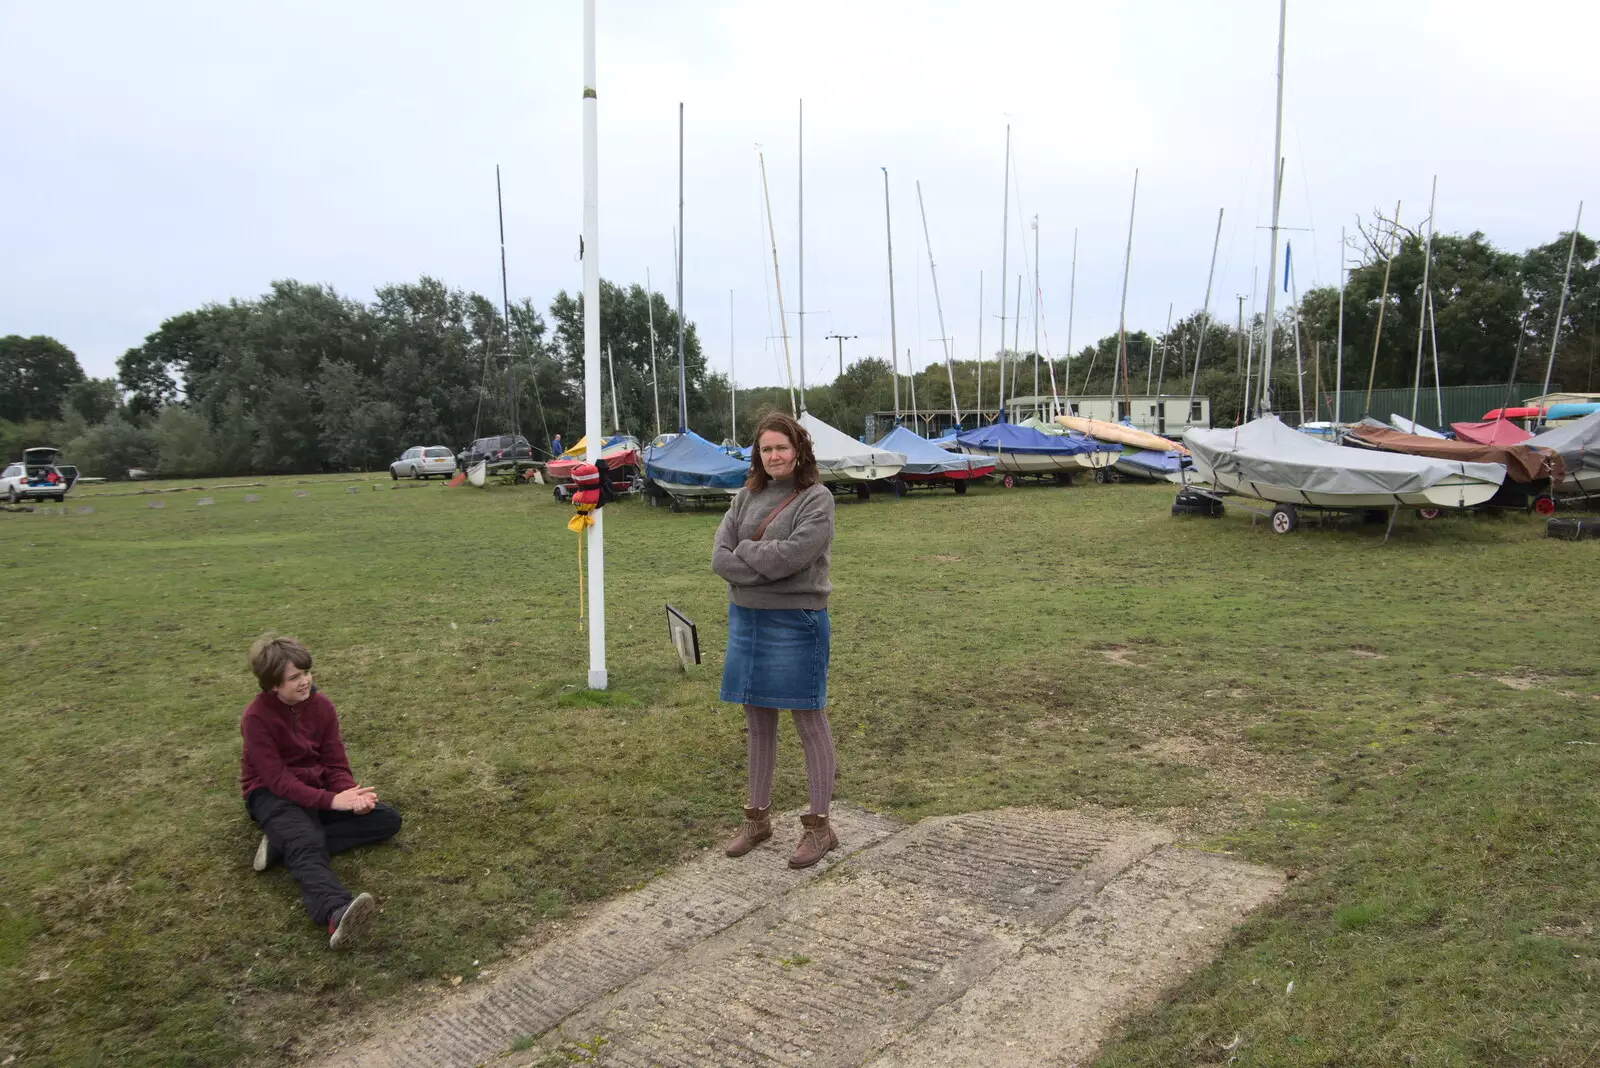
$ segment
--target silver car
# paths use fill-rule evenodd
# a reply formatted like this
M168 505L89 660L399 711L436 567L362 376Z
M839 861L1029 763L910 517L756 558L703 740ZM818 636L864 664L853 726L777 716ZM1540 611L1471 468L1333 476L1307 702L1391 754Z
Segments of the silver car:
M404 477L415 479L427 479L435 476L448 477L456 472L456 464L453 453L447 446L414 446L405 451L402 456L390 465L392 479Z

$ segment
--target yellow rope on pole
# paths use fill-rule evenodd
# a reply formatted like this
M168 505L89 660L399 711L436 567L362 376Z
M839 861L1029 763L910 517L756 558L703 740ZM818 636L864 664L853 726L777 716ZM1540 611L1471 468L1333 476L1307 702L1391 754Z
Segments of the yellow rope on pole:
M584 534L580 531L578 535L578 575L579 613L578 630L583 630L585 617L584 584L583 564L584 554Z

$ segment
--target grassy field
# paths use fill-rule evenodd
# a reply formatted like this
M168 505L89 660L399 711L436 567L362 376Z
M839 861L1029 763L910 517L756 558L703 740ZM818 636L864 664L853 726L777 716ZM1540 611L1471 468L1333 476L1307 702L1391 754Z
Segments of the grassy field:
M509 946L583 904L630 886L720 839L742 804L742 715L716 701L726 595L707 567L717 512L677 515L625 501L607 509L611 691L581 691L588 654L578 623L576 538L546 491L372 482L267 480L266 485L137 497L111 485L73 495L66 515L1 513L0 616L0 1062L22 1064L283 1064L311 1052L300 1037L347 1013L384 1010L417 984L477 983ZM1576 1065L1600 1063L1599 661L1596 656L1596 544L1551 541L1527 518L1403 521L1388 546L1378 526L1272 535L1235 510L1219 522L1168 516L1169 488L1087 485L840 503L834 561L832 710L840 749L839 798L908 819L1008 805L1120 808L1177 826L1192 842L1291 870L1288 893L1245 926L1220 957L1103 1052L1104 1065ZM253 690L244 650L266 628L301 636L316 653L318 683L339 706L356 773L406 816L399 840L335 862L351 887L374 891L384 908L372 938L353 954L328 953L283 871L249 872L255 834L237 794L238 716ZM707 664L688 678L677 670L662 618L668 600L699 621ZM801 805L805 784L796 742L785 727L777 803Z

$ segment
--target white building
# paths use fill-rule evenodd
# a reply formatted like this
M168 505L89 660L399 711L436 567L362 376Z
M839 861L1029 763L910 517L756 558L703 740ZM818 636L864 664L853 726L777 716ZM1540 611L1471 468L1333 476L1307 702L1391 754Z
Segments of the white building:
M1032 415L1048 422L1059 413L1112 422L1129 422L1136 428L1165 436L1176 436L1189 427L1209 428L1211 424L1209 397L1196 396L1191 404L1187 395L1134 395L1127 397L1119 395L1092 395L1059 399L1048 396L1022 396L1006 399L1007 419L1015 423Z

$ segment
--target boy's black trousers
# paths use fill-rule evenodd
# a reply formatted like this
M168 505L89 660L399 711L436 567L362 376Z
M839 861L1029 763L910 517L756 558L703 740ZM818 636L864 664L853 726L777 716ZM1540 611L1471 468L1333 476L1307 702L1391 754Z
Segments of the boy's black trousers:
M280 859L297 881L308 916L320 926L326 926L330 917L352 899L352 895L333 873L329 858L333 854L388 839L398 832L403 821L396 810L380 801L370 813L359 815L350 812L305 808L276 795L264 788L257 788L245 799L248 812L267 837L270 856Z

